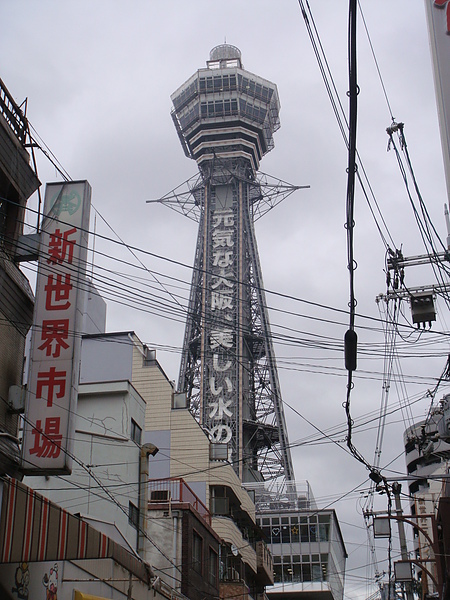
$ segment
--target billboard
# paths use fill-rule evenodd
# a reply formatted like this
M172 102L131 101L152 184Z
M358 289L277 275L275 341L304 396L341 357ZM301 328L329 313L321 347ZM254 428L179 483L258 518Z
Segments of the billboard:
M36 289L36 299L32 331L30 364L24 422L24 431L22 455L22 469L25 474L69 474L71 470L74 424L76 410L82 326L84 307L84 296L91 190L87 181L47 184L44 203L44 213L41 232Z

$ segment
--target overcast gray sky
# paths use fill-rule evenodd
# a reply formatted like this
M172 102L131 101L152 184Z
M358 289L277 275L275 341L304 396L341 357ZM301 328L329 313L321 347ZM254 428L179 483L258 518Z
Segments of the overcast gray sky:
M296 0L160 1L133 0L51 1L1 0L0 5L0 76L19 104L28 97L27 115L32 125L73 179L88 179L93 189L92 229L116 240L113 230L125 243L190 266L193 262L197 231L194 223L162 206L145 202L160 197L197 172L196 163L185 158L170 116L170 94L208 61L210 49L225 41L240 48L245 69L277 83L281 102L281 129L275 134L275 149L261 161L261 171L297 185L310 185L310 189L296 192L257 223L256 232L273 331L288 428L297 480L309 480L319 505L336 508L349 554L346 598L363 598L373 590L360 499L368 489L367 470L345 451L345 414L346 374L343 368L342 339L347 328L348 280L345 223L347 152L331 108ZM393 116L403 123L415 173L430 216L443 240L447 235L442 212L446 193L423 0L360 0ZM376 199L396 246L409 256L424 253L394 153L386 151L391 117L360 18L358 22L358 70L359 94L358 148ZM184 326L182 317L170 318L147 304L149 291L168 303L171 299L149 274L125 264L140 265L125 248L96 239L96 265L129 274L145 293L141 309L111 301L112 289L104 290L108 303L108 330L135 330L143 342L158 349L158 358L171 379L177 380ZM383 381L383 333L379 323L358 317L355 321L361 347L351 404L356 426L367 419L368 425L355 427L353 443L369 462L373 462ZM355 197L355 281L359 315L379 318L375 297L385 290L385 249L359 186ZM410 403L413 418L424 418L430 403L424 396L443 370L446 349L436 348L437 358L418 358L418 345L403 343L402 380L391 388L389 407ZM347 112L347 0L310 0L310 6L340 97ZM398 410L387 418L381 461L387 476L405 472L402 441L405 414ZM191 269L142 253L137 257L173 293L187 299ZM60 176L38 150L38 166L41 182L60 180ZM431 271L407 270L408 286L433 283ZM446 309L442 306L434 330L445 330ZM381 570L386 568L386 554L382 549L378 556ZM379 511L386 508L385 496L376 500ZM340 431L331 442L322 433Z

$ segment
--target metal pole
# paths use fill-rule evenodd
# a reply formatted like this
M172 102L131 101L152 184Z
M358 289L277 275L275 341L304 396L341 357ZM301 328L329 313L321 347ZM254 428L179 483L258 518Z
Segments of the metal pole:
M401 554L402 560L407 561L409 557L408 558L408 553L405 533L404 524L402 517L403 515L400 497L401 489L401 485L397 482L392 483L392 491L394 496L395 502L395 507L398 519L397 520L399 536ZM405 582L405 588L406 596L407 600L413 600L414 598L412 590L412 584L409 582Z

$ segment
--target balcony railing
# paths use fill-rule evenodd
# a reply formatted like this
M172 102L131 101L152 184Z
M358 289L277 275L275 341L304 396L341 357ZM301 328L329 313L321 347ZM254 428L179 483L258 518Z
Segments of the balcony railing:
M211 514L207 508L197 496L193 490L189 486L182 478L166 478L164 479L155 479L149 480L149 495L150 505L153 503L186 503L190 504L203 520L209 525L211 525Z
M0 78L0 113L22 146L25 144L28 125L27 120L23 114L23 113L12 97L2 80Z
M264 585L273 585L274 579L273 572L274 572L272 555L265 542L261 540L256 543L257 565L258 573L260 577L264 579Z

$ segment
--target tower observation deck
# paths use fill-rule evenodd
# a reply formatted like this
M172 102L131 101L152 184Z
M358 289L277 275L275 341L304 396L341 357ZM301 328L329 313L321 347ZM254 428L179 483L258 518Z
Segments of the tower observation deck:
M239 48L225 44L213 48L206 68L200 69L170 96L174 106L172 116L186 156L196 161L200 172L200 183L191 191L199 211L199 229L178 386L178 391L186 393L188 407L211 438L213 452L229 460L244 483L277 480L293 481L294 477L279 383L254 228L254 214L264 195L256 175L262 157L273 148L273 134L280 126L279 115L280 105L276 85L243 69Z

